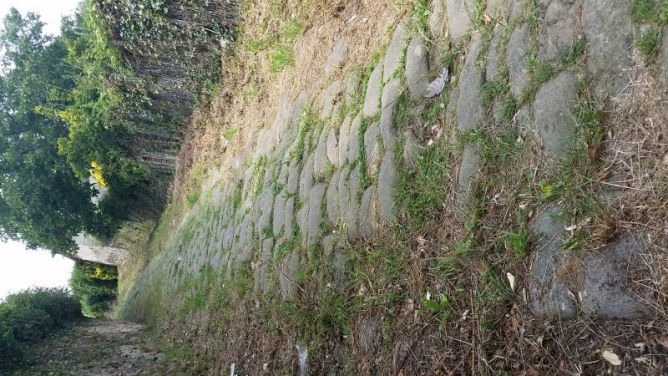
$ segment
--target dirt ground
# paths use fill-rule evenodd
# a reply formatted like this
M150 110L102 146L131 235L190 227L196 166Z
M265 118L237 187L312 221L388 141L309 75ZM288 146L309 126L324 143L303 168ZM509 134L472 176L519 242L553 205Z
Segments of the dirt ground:
M80 323L49 338L31 345L29 363L25 368L6 373L10 375L54 375L119 376L185 374L168 361L165 355L157 351L143 331L143 325L109 320L89 320ZM6 374L0 369L0 374Z

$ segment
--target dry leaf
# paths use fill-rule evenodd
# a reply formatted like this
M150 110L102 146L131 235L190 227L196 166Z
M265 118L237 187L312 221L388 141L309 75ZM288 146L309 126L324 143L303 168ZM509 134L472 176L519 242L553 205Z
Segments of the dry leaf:
M515 279L514 275L509 272L508 271L507 276L511 290L514 291L515 291Z
M613 352L608 350L604 350L602 353L602 357L609 363L614 366L618 366L622 364L622 362L618 355Z
M446 66L443 70L439 76L430 83L429 83L427 87L427 91L424 97L430 98L434 97L442 92L448 80L449 70Z

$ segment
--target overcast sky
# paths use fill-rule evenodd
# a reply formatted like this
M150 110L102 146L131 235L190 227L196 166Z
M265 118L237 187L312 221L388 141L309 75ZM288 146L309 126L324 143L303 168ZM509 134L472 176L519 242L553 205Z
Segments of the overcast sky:
M61 256L52 257L50 252L42 250L34 251L26 250L22 244L14 242L0 243L0 299L4 298L8 293L35 286L42 287L59 287L67 285L74 263L70 260ZM39 13L46 24L44 32L54 35L59 33L61 17L72 14L80 0L0 0L0 15L2 19L13 6L23 14L30 12Z
M42 19L46 24L45 28L45 32L51 34L58 34L60 27L60 21L62 16L71 15L79 2L79 0L0 0L0 13L3 19L5 14L13 7L20 11L22 15L28 12L32 12L40 14Z

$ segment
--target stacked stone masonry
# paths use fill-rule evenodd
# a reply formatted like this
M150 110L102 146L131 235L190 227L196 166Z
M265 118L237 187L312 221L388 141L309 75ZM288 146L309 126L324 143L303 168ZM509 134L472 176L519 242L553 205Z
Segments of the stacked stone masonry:
M239 263L250 262L257 290L267 292L276 288L283 299L295 298L297 273L301 261L299 247L314 247L335 255L346 253L347 243L373 235L378 228L392 223L396 215L395 189L401 168L413 168L415 156L421 147L410 130L397 129L395 118L398 99L405 91L414 101L424 97L426 86L443 67L434 65L429 54L436 53L407 19L394 26L385 54L371 69L366 87L355 93L361 76L356 73L336 77L348 47L344 37L337 41L322 73L332 80L321 92L284 93L285 101L277 110L276 121L259 132L252 156L236 175L238 180L216 185L208 200L214 207L195 206L181 227L192 226L192 237L175 237L161 261L151 264L161 272L175 274L184 269L194 273L209 264L230 274ZM579 37L587 39L586 74L600 95L614 95L624 91L629 81L622 71L631 64L632 23L625 0L539 0L539 9L546 22L537 32L531 30L522 1L487 0L488 15L516 26L510 31L497 26L488 42L474 29L472 0L433 1L429 25L432 35L462 43L462 64L453 73L447 116L456 127L455 134L463 134L479 126L502 123L502 117L488 113L483 98L484 83L501 81L500 61L506 65L511 96L519 99L531 83L526 61L533 55L540 61L558 60ZM544 209L535 219L531 229L537 239L526 289L533 313L546 318L575 318L579 309L588 315L606 318L634 318L651 316L651 308L624 287L626 266L643 248L643 234L626 234L606 252L592 253L583 262L585 279L579 291L574 291L556 277L559 267L568 260L563 250L563 223L558 222L559 205ZM572 145L576 126L574 112L578 102L578 74L569 67L538 86L534 95L508 120L524 132L536 132L547 158L560 159ZM472 181L479 172L479 150L470 143L459 152L455 192L460 206L451 215L467 209ZM364 96L358 111L352 111L355 96ZM186 251L196 257L181 258Z

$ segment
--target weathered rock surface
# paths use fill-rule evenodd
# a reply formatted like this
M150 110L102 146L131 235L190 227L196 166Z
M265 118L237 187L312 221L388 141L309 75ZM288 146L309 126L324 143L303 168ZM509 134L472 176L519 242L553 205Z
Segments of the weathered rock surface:
M378 190L379 212L381 217L391 221L394 220L395 214L395 187L398 177L395 165L395 158L394 153L390 151L386 151L381 164L378 179Z
M529 47L529 33L528 26L524 24L513 31L509 40L506 52L506 64L508 68L508 72L510 79L510 90L514 97L519 97L526 86L529 82L530 78L526 63L530 52Z
M341 223L346 223L346 224L350 222L351 212L355 210L355 207L351 201L350 189L348 183L348 179L347 174L342 172L339 175L337 183L338 202L338 206L340 211L340 217Z
M359 230L357 221L359 209L360 208L359 201L361 190L361 174L358 168L354 168L350 173L348 181L348 192L347 199L349 204L346 219L346 227L348 238L353 239L359 235Z
M464 36L472 27L472 20L471 20L473 0L447 0L446 6L447 14L447 22L452 40L458 40Z
M280 294L283 300L289 300L294 298L296 291L296 284L293 282L299 265L299 257L296 251L292 251L286 254L280 266L278 276Z
M400 68L408 35L407 25L402 22L397 25L397 26L394 32L392 40L386 51L384 62L383 75L383 82L388 82Z
M486 70L486 80L488 81L497 82L501 79L499 70L500 62L499 50L501 42L502 36L502 31L499 27L495 33L491 40L488 52L488 56Z
M508 17L509 13L509 6L510 0L487 0L486 5L487 5L486 12L488 16L495 20L504 21Z
M537 58L542 61L548 61L558 58L567 52L576 39L578 17L577 2L573 0L553 0L546 6L543 27L539 36L539 48L537 54Z
M341 167L345 165L348 161L350 147L351 135L351 125L352 119L349 114L343 121L339 130L338 161L338 166Z
M99 241L91 236L87 235L81 234L73 239L78 246L77 255L78 259L109 265L120 265L128 254L127 250L115 247L105 246Z
M483 74L482 70L477 64L478 55L481 48L480 38L473 42L466 59L466 61L459 80L459 88L467 88L464 90L460 90L456 108L458 129L462 132L469 131L482 122L484 114L484 109L481 90L483 82Z
M377 173L380 162L380 155L381 153L380 146L378 143L379 132L379 128L378 124L374 123L367 128L364 137L365 159L366 163L367 173L370 177Z
M570 71L564 71L556 77L542 86L537 93L533 108L535 116L535 121L545 150L549 155L556 156L562 155L566 151L573 146L574 137L576 125L574 111L574 107L577 102L577 79L574 73Z
M286 200L283 225L284 231L284 237L288 240L292 240L294 235L293 230L294 218L295 198L291 197Z
M586 39L588 43L587 70L594 82L598 95L617 95L627 88L629 81L628 75L623 70L632 66L633 30L629 2L624 0L602 0L600 1L584 1L582 9L582 22Z
M313 275L321 279L317 285L345 295L355 290L368 294L367 286L348 280L356 270L349 264L360 256L358 245L371 246L397 227L391 226L400 212L395 192L404 171L415 173L416 182L432 162L426 152L445 145L449 152L457 149L465 133L479 127L493 142L510 130L518 131L516 142L522 153L532 152L539 143L546 153L499 165L482 153L483 141L465 143L460 159L449 163L442 179L447 199L434 205L459 221L469 217L473 196L490 171L547 157L536 166L536 179L552 180L552 162L564 156L576 142L576 115L580 85L601 84L607 90L628 62L616 58L629 47L628 12L620 0L539 0L537 28L529 30L527 19L534 5L523 0L483 0L487 25L497 24L485 56L481 55L484 45L477 30L468 46L464 43L473 27L469 18L473 1L433 0L429 23L433 35L449 24L452 39L444 32L434 37L399 22L383 60L374 67L366 87L360 87L360 72L345 76L339 66L345 61L346 41L341 36L323 68L328 77L309 87L316 91L311 101L305 91L292 103L289 89L295 80L290 74L277 76L278 109L260 111L274 116L263 129L251 128L239 139L243 144L222 156L224 168L214 171L201 192L208 192L188 213L196 222L155 260L169 277L164 286L171 294L182 287L182 278L195 277L209 264L220 274L235 274L239 267L249 267L256 293L278 294L282 299L296 299L302 283L309 281L299 269L300 262L320 265ZM517 296L535 315L552 321L585 316L603 319L647 319L655 315L656 296L645 292L647 276L645 257L656 249L654 234L639 235L646 229L619 234L614 244L574 250L564 249L578 233L565 223L565 200L545 209L536 202L522 202L539 214L531 217L530 275L518 275ZM554 78L524 92L530 82L526 64L529 57L552 63L570 49L583 27L587 34L586 67L556 67ZM602 181L612 183L618 190L602 188L597 198L606 206L624 205L634 177L620 165ZM441 97L423 100L430 67L441 67L447 60L452 75ZM368 325L360 318L354 330L375 339L350 337L364 352L378 346L379 326ZM505 94L496 96L491 103L483 102L484 82L503 82L508 78L512 96L524 98L511 104ZM394 363L401 363L414 342L401 336L397 340ZM656 68L668 69L668 34L667 30ZM517 212L508 202L503 188L493 195L493 205ZM435 124L442 127L442 144L432 145ZM448 48L461 46L457 56L444 56ZM434 241L441 242L451 235L447 228ZM582 25L577 18L583 5L586 9ZM498 69L507 61L509 77ZM401 124L395 116L401 98ZM614 146L618 132L605 143ZM307 105L309 116L301 116ZM509 12L516 20L506 21ZM406 66L402 68L404 48Z
M340 104L340 97L343 89L343 85L341 81L337 80L332 83L327 90L324 95L322 108L320 117L324 120L332 116L336 113L336 110Z
M273 192L268 186L260 197L258 201L261 212L262 213L259 218L256 222L257 232L263 232L270 229L271 226L272 214L274 199Z
M337 133L337 129L332 128L334 129L330 129L327 135L326 146L326 153L330 164L336 167L340 166L339 165L338 146Z
M403 167L409 170L413 171L416 167L417 160L420 149L418 141L411 130L406 130L404 133L403 161Z
M394 143L396 136L395 111L396 107L396 103L402 91L401 85L398 79L393 79L384 86L383 90L381 104L382 108L379 126L384 146L386 147L390 146Z
M457 185L457 199L460 210L464 208L468 204L468 200L471 186L471 181L478 171L479 163L479 151L475 145L466 145L464 148L458 174Z
M359 211L363 214L358 216L359 234L363 237L369 237L372 235L377 223L376 210L376 203L377 199L376 195L377 187L371 186L364 191L361 201Z
M329 182L326 193L326 210L328 219L331 223L335 223L339 221L340 217L340 213L339 196L338 189L340 176L340 172L336 171Z
M638 260L639 254L645 251L643 238L630 234L623 234L617 242L600 250L585 250L583 255L564 249L563 245L567 238L565 224L560 220L561 212L556 206L551 206L538 215L532 228L538 238L528 288L530 306L535 314L550 319L572 319L576 317L578 305L588 317L607 319L634 319L651 317L653 310L648 302L652 300L647 292L633 292L629 286L635 270L643 265Z
M345 59L345 54L347 50L347 42L344 36L335 43L332 53L328 56L325 66L325 72L326 76L330 76L337 70L341 67Z
M441 0L431 1L431 10L428 21L431 35L437 39L445 35L445 31L446 23L445 6L445 2Z
M314 158L312 154L306 159L306 163L303 168L300 175L299 186L299 195L302 202L307 200L308 196L313 185Z
M414 100L416 100L424 97L428 83L429 63L428 51L421 36L414 36L409 45L406 52L406 66L405 75L410 97ZM435 3L439 3L437 0Z
M350 129L349 144L349 151L348 160L351 164L355 162L359 159L360 153L360 146L359 142L361 122L361 116L358 114L352 121Z
M272 230L275 235L279 234L283 230L283 226L285 218L285 203L286 199L285 194L283 191L276 196L273 209L273 220L272 224L273 226Z
M322 205L324 196L327 188L327 184L321 183L312 188L309 196L308 209L308 220L307 225L308 230L307 232L306 245L309 246L316 244L320 238L321 232L320 228L322 221Z
M383 62L381 61L376 65L369 78L366 92L362 114L366 117L371 117L377 112L381 97L383 68Z
M286 187L286 191L289 193L296 193L299 186L299 169L297 160L292 160L289 167L288 174L288 179Z
M324 129L321 134L313 156L314 163L313 166L313 173L315 177L320 177L324 176L327 166L328 159L327 156L327 139L329 131Z
M649 303L652 298L645 292L636 293L631 290L630 282L633 276L632 272L642 264L639 258L639 254L645 251L644 241L641 237L630 234L624 234L616 243L597 251L590 251L583 257L584 281L582 288L578 294L584 312L589 316L607 319L629 319L648 318L652 316L653 310Z
M562 233L565 225L558 217L562 214L558 208L553 206L545 210L538 215L533 225L533 230L538 239L536 245L536 252L531 266L528 290L529 304L535 315L548 318L571 319L575 317L577 312L574 293L570 292L567 286L558 276L558 272L561 268L566 267L565 260L566 256L562 246L565 239Z

